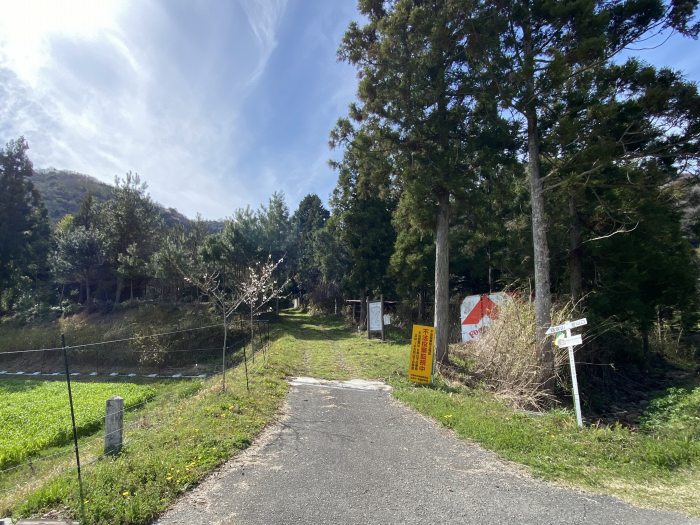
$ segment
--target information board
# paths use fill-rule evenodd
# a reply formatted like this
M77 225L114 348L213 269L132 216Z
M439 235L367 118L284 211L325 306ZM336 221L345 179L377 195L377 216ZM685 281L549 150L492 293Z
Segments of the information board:
M422 384L430 384L432 379L433 355L435 332L434 327L428 326L414 325L412 331L412 340L410 356L408 377L410 381Z
M369 331L382 331L382 313L381 309L382 303L379 301L375 302L369 302Z

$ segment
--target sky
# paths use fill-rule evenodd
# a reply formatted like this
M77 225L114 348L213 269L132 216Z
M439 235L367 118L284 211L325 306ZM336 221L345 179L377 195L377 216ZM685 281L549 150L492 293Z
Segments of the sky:
M350 65L337 61L336 50L350 21L359 19L354 0L22 0L0 0L0 142L4 143L21 135L27 139L35 168L57 168L88 174L108 183L132 170L148 183L153 200L193 218L198 212L208 219L230 217L236 208L263 205L274 191L283 191L292 212L305 195L316 192L326 203L338 178L326 161L339 154L328 149L329 132L355 96L356 72ZM673 35L661 48L638 51L646 61L683 70L689 80L700 81L699 42ZM657 38L644 46L653 47L661 41Z

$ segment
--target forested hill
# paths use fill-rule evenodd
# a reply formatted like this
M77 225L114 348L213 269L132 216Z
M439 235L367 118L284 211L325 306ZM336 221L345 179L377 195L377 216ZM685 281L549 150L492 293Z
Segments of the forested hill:
M74 214L78 211L81 201L89 192L97 202L105 202L112 197L113 186L98 180L91 176L67 170L45 169L35 170L32 180L35 186L40 193L51 222L55 223L67 214ZM187 227L192 221L173 208L167 208L157 205L166 225L171 227L179 224ZM223 227L223 221L206 221L210 231L215 232L220 231Z
M92 193L94 199L99 202L106 202L112 195L112 186L102 182L90 176L71 171L50 169L35 170L32 181L41 195L48 212L51 222L55 223L67 214L75 214L78 210L81 202L87 193Z

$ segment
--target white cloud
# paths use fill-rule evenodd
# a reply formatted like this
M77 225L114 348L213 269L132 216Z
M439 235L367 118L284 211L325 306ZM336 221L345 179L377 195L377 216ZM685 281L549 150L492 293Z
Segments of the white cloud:
M245 187L256 182L235 179L239 158L251 139L240 116L242 108L258 82L277 43L276 33L286 2L192 5L178 7L171 3L76 0L59 2L37 1L5 3L0 20L0 118L0 133L5 141L23 133L30 143L30 156L38 168L50 166L88 173L108 182L130 170L139 172L156 200L192 216L199 211L212 218L231 214L236 207L244 206L253 192Z
M250 27L255 37L257 44L259 56L258 63L246 84L251 85L257 81L264 71L270 56L277 45L276 35L282 15L284 14L286 6L286 0L241 0L241 5L246 15Z

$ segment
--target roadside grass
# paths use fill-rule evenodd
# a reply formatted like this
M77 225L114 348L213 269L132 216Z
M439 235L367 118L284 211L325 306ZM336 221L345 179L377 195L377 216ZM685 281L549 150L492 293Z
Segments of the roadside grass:
M648 432L635 432L621 426L609 427L591 426L578 430L572 411L559 409L538 415L515 411L486 392L447 384L439 378L431 387L413 386L406 378L409 349L408 343L393 342L383 343L350 332L337 320L317 318L292 313L284 315L285 346L303 354L303 359L295 370L296 374L331 379L357 377L386 380L394 387L393 396L453 431L461 438L475 442L507 459L524 465L537 477L616 496L639 505L676 510L700 517L700 442L677 430L680 418L674 418L674 432L667 432L662 419L656 414L656 426ZM683 410L687 412L687 397L681 397Z
M23 460L20 464L7 468L0 475L0 516L6 515L23 503L30 494L63 473L75 476L75 460L72 443L72 438L65 383L59 381L53 382L46 381L62 389L60 396L63 406L58 415L69 438L67 443L57 446L50 446ZM125 439L130 440L133 432L141 428L148 428L151 414L160 413L174 401L193 395L203 387L202 381L151 381L143 383L144 388L156 392L142 406L140 402L124 412ZM84 428L83 435L78 439L82 463L89 471L92 462L102 455L104 434L101 430L102 420L99 428ZM84 385L90 387L95 384L107 384L114 388L107 391L101 401L103 420L105 400L119 390L120 386L118 382L100 383L79 383L75 381L72 386ZM1 379L0 388L9 380Z
M250 393L247 392L242 363L227 372L227 390L222 393L220 375L202 381L162 384L153 400L140 410L129 415L125 424L128 429L125 448L117 457L101 457L101 440L86 440L86 445L81 451L85 500L85 515L82 524L147 524L169 506L176 497L199 482L216 467L239 451L247 447L261 430L274 419L287 392L286 374L301 357L283 348L283 338L274 342L266 353L258 352L254 363L249 359ZM50 512L52 516L80 518L79 496L75 468L71 466L71 457L59 456L59 460L42 462L39 468L29 467L0 481L0 515L10 510L14 518L43 515ZM273 340L279 337L279 329L273 329Z
M536 476L620 497L638 504L681 511L700 517L700 447L697 442L658 432L636 433L622 427L577 429L571 412L559 410L539 416L514 411L483 391L456 387L437 380L432 387L413 386L406 379L409 344L396 339L383 343L349 331L339 319L313 317L296 312L287 312L272 328L273 343L265 354L258 353L254 364L249 359L250 393L246 392L242 363L227 373L227 392L221 392L219 376L200 381L158 385L156 396L138 411L127 415L126 450L115 458L100 458L101 442L85 438L81 450L87 464L83 471L86 499L84 524L141 524L150 522L176 499L228 458L247 447L261 430L274 419L287 392L287 377L305 375L328 379L364 378L385 380L393 386L395 397L454 431L461 438L476 442L506 458L524 465ZM70 456L60 456L55 461L50 460L0 479L0 515L12 508L14 518L59 510L58 515L79 518L78 487ZM663 425L661 418L655 417L655 428Z

